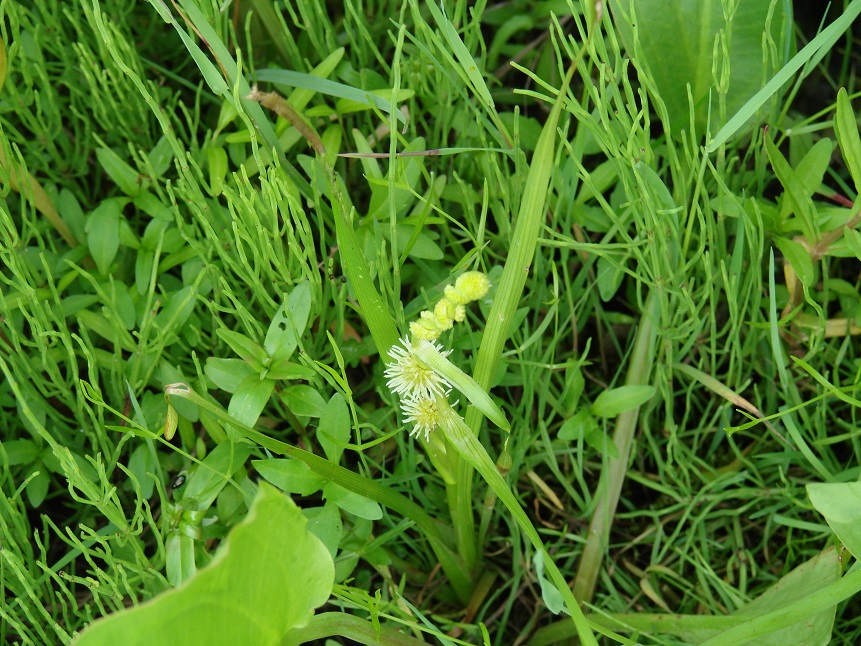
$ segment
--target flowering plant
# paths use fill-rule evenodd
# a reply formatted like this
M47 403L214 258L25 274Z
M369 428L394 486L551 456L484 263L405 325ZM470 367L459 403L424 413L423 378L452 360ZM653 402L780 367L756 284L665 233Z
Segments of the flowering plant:
M449 354L436 340L444 332L465 319L467 304L484 297L489 292L490 282L484 272L470 271L460 275L453 285L447 285L443 296L432 310L424 310L418 319L410 324L411 339L403 338L388 351L393 363L387 364L384 374L388 379L387 384L391 391L400 397L404 420L413 424L411 435L416 436L424 434L426 442L430 440L430 434L441 422L442 403L449 410L448 397L453 385L500 426L507 427L504 416L484 391L469 377L446 359Z

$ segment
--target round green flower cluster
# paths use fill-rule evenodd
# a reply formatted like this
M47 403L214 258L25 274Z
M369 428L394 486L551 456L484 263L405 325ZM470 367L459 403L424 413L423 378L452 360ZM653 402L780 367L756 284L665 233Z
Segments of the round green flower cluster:
M484 273L477 271L469 271L458 277L454 285L446 285L444 295L432 310L421 311L420 318L410 324L410 331L415 338L431 341L436 340L443 332L452 328L455 322L460 322L464 320L466 315L465 305L482 298L488 293L490 286L490 281Z

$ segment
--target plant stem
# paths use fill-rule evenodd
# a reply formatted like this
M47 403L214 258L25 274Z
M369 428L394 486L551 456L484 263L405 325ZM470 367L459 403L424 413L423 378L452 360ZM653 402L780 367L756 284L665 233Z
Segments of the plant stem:
M588 602L592 598L603 558L628 465L639 413L639 407L618 415L613 440L618 450L618 457L608 459L602 472L597 491L597 502L591 520L586 545L580 559L580 564L573 587L574 596L581 602ZM626 378L625 385L645 385L650 381L656 337L656 324L660 311L660 303L657 292L653 290L647 296Z
M440 403L442 421L441 426L449 441L469 466L480 474L506 507L534 547L541 554L546 568L553 582L561 594L570 613L582 644L598 646L588 621L560 571L546 549L540 536L507 484L497 470L487 451L463 420L445 401Z

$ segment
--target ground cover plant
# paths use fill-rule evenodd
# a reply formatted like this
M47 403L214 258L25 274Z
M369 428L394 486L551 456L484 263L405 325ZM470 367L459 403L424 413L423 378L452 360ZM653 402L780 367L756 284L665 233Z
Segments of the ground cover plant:
M851 644L861 642L861 514L859 392L861 381L861 143L856 82L858 0L823 6L777 0L566 2L175 0L35 0L0 3L0 446L0 641L12 644L559 644Z

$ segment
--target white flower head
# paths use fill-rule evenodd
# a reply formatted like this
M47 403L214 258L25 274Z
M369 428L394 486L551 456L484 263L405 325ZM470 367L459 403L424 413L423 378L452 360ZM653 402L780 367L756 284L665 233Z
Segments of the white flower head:
M386 365L384 376L388 378L387 384L390 390L405 400L416 400L422 398L431 399L435 396L447 396L451 389L451 384L444 378L420 361L412 352L410 342L406 339L401 339L399 344L394 345L389 351L389 355L395 362ZM448 355L450 351L443 352L439 344L433 346L444 356Z
M415 399L402 401L402 410L404 414L404 421L413 423L413 428L410 432L410 436L417 436L423 432L425 436L425 441L430 441L430 434L440 422L441 416L436 400L432 397L422 397Z

